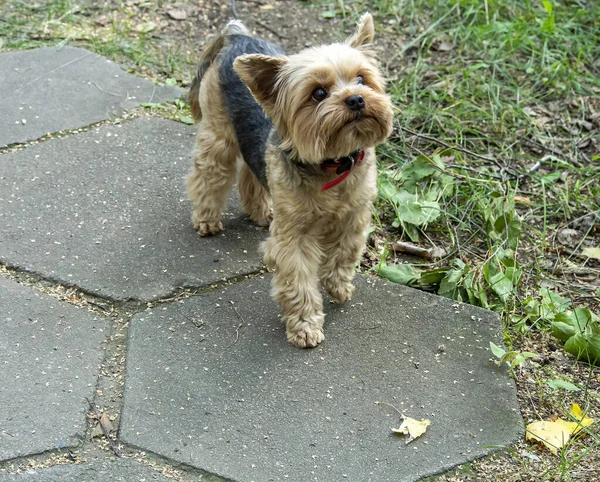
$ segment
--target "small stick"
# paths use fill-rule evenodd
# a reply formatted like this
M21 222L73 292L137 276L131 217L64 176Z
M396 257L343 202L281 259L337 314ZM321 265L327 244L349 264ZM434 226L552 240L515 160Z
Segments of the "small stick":
M404 419L405 417L403 413L393 405L389 403L385 402L375 401L376 405L384 405L388 406L392 408Z
M272 33L281 39L287 39L290 37L284 36L286 35L281 34L267 25L263 23L258 20L254 20L255 23L263 28L268 31Z
M16 89L14 93L16 93L36 82L43 77L47 75L57 71L68 66L85 58L93 54L93 52L89 52L77 58L63 64L43 74L24 85Z
M232 301L229 302L232 304L232 307L241 321L239 325L237 326L236 331L236 338L234 343L238 343L237 342L239 338L239 330L245 323L245 321L237 309Z
M474 152L462 147L458 146L454 146L447 143L431 136L419 133L410 129L405 127L401 127L402 130L408 133L417 137L425 139L439 144L449 149L457 150L475 157L484 160L494 163L498 168L503 168L500 164L496 159L480 154Z
M433 253L428 249L417 246L409 243L398 241L391 245L391 248L394 252L405 253L424 258L429 259L434 259Z
M236 2L237 1L233 0L231 2L231 8L233 15L235 19L239 19L239 16L236 7Z
M91 83L95 86L102 92L112 96L119 97L121 96L118 94L111 93L107 91L102 89L95 81L91 81Z

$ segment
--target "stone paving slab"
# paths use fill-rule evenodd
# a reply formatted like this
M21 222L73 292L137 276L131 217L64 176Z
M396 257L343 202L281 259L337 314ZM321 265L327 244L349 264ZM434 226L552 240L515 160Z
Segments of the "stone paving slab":
M0 409L0 461L62 447L78 445L86 430L86 397L93 399L102 353L102 343L107 335L107 322L85 309L80 309L7 279L0 278Z
M165 86L155 86L151 81L133 76L124 71L116 64L105 58L81 48L65 47L51 47L25 51L0 53L0 147L36 139L44 135L66 129L75 129L118 116L144 102L160 102L178 97L183 91L177 87Z
M131 299L147 300L167 296L180 286L201 286L226 278L255 271L262 265L257 246L266 235L266 230L253 224L240 212L238 199L232 199L224 220L225 233L209 238L198 237L191 223L191 207L184 193L184 177L190 167L196 128L164 119L144 117L116 125L99 127L87 132L51 140L0 156L0 222L3 232L0 238L0 261L63 283L80 287L89 292L118 300Z
M313 350L299 350L286 342L278 310L268 295L270 277L247 280L230 287L136 314L130 326L124 406L120 429L121 439L136 446L238 481L414 481L488 453L486 446L511 444L523 433L514 384L505 371L490 361L489 341L501 344L500 321L496 314L370 277L359 277L354 300L342 307L328 303L324 343ZM389 407L376 405L377 400L391 403L413 418L430 418L431 425L426 435L405 446L405 439L391 433L391 428L400 426L399 416Z
M174 480L165 478L157 471L131 460L120 459L115 461L99 461L89 464L56 466L48 468L33 470L18 475L0 474L0 482L103 482L107 481L116 482L148 482L152 481L165 482Z

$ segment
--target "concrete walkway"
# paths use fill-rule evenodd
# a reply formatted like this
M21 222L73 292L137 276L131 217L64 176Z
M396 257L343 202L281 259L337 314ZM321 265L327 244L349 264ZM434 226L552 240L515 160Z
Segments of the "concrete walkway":
M490 446L510 445L523 431L514 386L506 371L490 361L489 342L501 343L501 326L496 314L369 277L358 277L356 297L344 307L327 304L327 340L315 350L299 350L286 343L278 310L268 295L270 279L256 250L267 234L241 214L235 197L230 202L223 235L204 239L194 233L182 181L190 161L195 129L173 121L144 115L121 122L114 119L146 102L164 102L181 94L179 88L159 87L124 72L117 65L79 48L49 49L0 54L0 146L9 146L0 151L0 262L10 269L0 279L0 481L105 481L170 480L161 475L173 470L179 480L294 481L415 481L487 454ZM431 419L428 432L408 445L390 429L401 424L397 412L376 401L391 403L409 417ZM117 439L111 443L94 432L97 412L111 413ZM73 287L90 295L87 303L70 303L50 295L63 287ZM35 469L27 468L27 460L35 460ZM197 296L185 295L197 287Z

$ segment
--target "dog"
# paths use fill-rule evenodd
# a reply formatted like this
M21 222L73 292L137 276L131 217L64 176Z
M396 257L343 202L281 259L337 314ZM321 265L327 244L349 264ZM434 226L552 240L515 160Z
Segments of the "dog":
M374 37L374 22L368 12L360 18L355 33L344 42L310 48L289 56L278 46L253 36L241 22L234 20L205 49L189 92L192 115L199 125L192 169L186 179L187 194L193 205L192 223L201 236L214 235L223 229L221 216L237 176L237 158L242 157L238 183L242 207L252 220L262 226L269 226L270 236L262 246L265 263L273 273L271 294L282 310L288 340L299 348L314 347L323 342L323 303L318 282L336 302L343 303L351 299L356 266L364 249L372 215L372 206L377 192L375 146L385 141L392 131L393 112L390 97L384 92L385 82L370 46Z

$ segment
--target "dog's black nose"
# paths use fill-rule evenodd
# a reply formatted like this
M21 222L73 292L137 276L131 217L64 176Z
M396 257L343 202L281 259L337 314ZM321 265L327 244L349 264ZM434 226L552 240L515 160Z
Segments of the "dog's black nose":
M362 110L365 106L364 98L360 95L352 95L347 98L346 98L345 102L349 107L351 110L356 111Z

